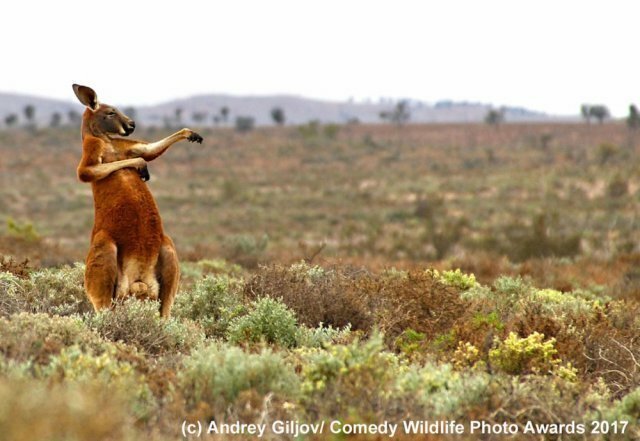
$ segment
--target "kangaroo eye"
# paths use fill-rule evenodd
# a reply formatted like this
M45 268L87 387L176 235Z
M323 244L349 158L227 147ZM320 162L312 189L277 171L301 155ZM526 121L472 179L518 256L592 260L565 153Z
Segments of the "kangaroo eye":
M110 116L113 116L117 114L115 113L117 112L112 111L108 112L109 117Z

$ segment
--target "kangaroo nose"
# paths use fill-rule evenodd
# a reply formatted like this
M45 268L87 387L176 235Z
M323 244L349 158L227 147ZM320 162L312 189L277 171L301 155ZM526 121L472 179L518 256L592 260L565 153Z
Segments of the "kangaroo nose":
M132 119L131 121L127 122L125 128L125 136L127 136L134 132L135 128L135 123Z

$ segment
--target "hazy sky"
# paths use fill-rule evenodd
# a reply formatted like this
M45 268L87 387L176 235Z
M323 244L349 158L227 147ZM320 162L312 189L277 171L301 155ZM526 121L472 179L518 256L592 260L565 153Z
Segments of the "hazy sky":
M625 115L630 102L640 103L640 1L503 0L409 1L302 0L210 1L40 1L19 0L4 2L0 10L0 39L2 46L0 69L0 91L25 93L74 100L70 84L76 82L94 87L103 101L118 104L149 104L200 93L261 94L287 93L327 99L409 97L432 102L443 99L491 102L498 105L519 105L552 113L575 114L582 102L606 103L617 116Z

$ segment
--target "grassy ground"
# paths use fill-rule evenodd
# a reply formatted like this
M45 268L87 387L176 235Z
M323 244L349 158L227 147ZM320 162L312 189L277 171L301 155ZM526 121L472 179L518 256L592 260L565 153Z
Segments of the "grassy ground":
M150 187L158 202L167 232L175 239L182 261L183 279L172 321L160 321L153 303L128 302L102 314L93 314L82 289L83 261L93 217L90 187L74 178L80 147L79 134L68 129L0 132L0 253L0 382L0 431L13 439L95 439L175 439L184 420L273 424L276 420L362 422L448 420L514 424L521 438L540 439L540 435L524 434L527 424L584 424L589 439L633 439L639 435L638 314L640 303L639 162L635 137L624 125L538 125L488 127L479 125L377 126L310 126L263 129L240 135L228 129L202 130L204 145L179 144L150 166ZM608 434L592 434L591 420L606 421ZM157 139L167 134L160 130L138 133L142 139ZM478 439L467 427L465 436L441 436L434 439ZM324 435L306 439L333 439L326 428ZM268 439L289 438L266 431ZM624 434L620 433L622 421L631 421ZM35 411L41 416L36 424L29 423ZM506 439L496 433L483 439ZM581 434L560 439L584 439Z

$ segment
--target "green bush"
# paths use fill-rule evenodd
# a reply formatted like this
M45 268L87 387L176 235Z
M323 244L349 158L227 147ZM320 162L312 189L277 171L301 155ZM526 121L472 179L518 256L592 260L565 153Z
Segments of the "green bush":
M332 343L342 343L348 341L351 337L351 330L349 325L343 328L334 328L330 326L324 326L321 324L313 329L302 325L298 330L296 337L297 342L297 346L315 348L321 348Z
M23 279L12 273L2 271L0 274L0 316L8 316L21 310L23 306L22 298L21 294L23 290Z
M419 407L422 414L426 417L464 418L469 409L486 401L491 377L485 372L461 372L454 370L450 364L436 364L428 363L423 366L412 366L407 370L399 375L396 381L396 394L403 396L414 405Z
M269 242L269 238L266 234L258 239L254 236L246 235L237 235L226 238L223 245L223 250L225 254L225 259L243 266L247 268L256 268L258 264L263 258Z
M242 275L243 271L242 267L236 264L227 261L223 259L205 259L197 262L197 266L201 269L204 274L225 275L232 277L237 277Z
M533 288L533 286L530 281L519 276L515 277L507 276L500 276L495 280L493 285L497 294L501 296L508 297L514 301L530 293Z
M46 313L58 315L69 315L88 312L93 309L85 293L84 286L84 265L78 263L73 267L66 266L60 269L45 269L33 272L29 275L29 279L20 279L10 273L0 273L0 294L3 298L0 302L0 315L6 316L18 312Z
M356 341L347 345L330 345L324 350L303 348L297 352L301 364L302 390L306 406L312 411L334 416L347 415L351 412L366 414L386 408L393 395L395 381L404 368L399 358L394 354L386 351L384 345L384 337L376 332L367 342Z
M207 336L223 337L231 321L243 311L242 303L237 293L241 283L225 276L208 276L199 281L190 289L177 296L173 309L173 313L176 317L193 320L201 326Z
M426 334L418 332L408 327L402 334L395 339L394 345L400 352L409 357L413 356L415 354L419 353L419 351L422 347L426 339Z
M495 340L496 347L489 351L489 360L493 366L509 374L540 373L545 374L550 372L554 366L554 356L557 352L554 346L555 340L551 339L544 341L544 335L535 332L525 338L520 338L514 333L510 333L508 337L503 341Z
M228 338L230 342L237 343L251 342L255 343L263 341L268 343L275 344L285 347L291 347L296 345L298 338L298 333L297 320L294 312L278 300L270 298L263 298L256 301L252 302L250 310L248 314L238 317L231 321L228 331Z
M563 293L556 290L548 289L536 290L531 294L530 299L535 302L539 302L548 313L554 315L559 318L569 318L590 317L601 303L599 300L590 301L572 293Z
M478 286L476 279L474 274L465 274L459 269L454 270L449 270L441 272L434 270L429 270L432 274L444 284L458 289L464 291L472 288Z
M512 331L504 341L500 341L497 337L493 343L497 346L489 351L489 361L492 367L511 375L534 374L554 374L571 381L576 380L576 371L570 364L563 366L561 360L555 357L557 353L554 338L544 341L544 335L536 332L524 338L519 337Z
M45 314L38 314L20 313L7 318L0 318L0 353L9 359L19 362L29 361L38 364L48 363L50 358L66 347L74 345L87 349L100 349L102 342L98 335L86 327L80 318L49 316Z
M112 310L103 310L93 315L85 317L87 324L105 339L116 342L121 341L130 344L151 355L158 355L166 353L188 353L204 341L204 335L199 326L186 320L180 321L175 318L165 319L160 319L158 302L144 301L130 298L118 303Z
M282 357L268 349L264 349L259 353L246 353L240 348L218 343L214 343L186 357L178 375L178 381L183 394L189 406L194 407L200 402L204 402L215 408L225 409L229 404L234 402L241 392L253 390L263 396L269 393L274 393L286 396L294 396L298 389L298 381L293 369L285 363Z
M105 351L99 355L93 355L92 351L84 352L79 346L72 346L63 349L60 353L52 358L50 364L39 370L39 376L57 382L68 384L97 385L103 388L103 393L113 394L122 397L137 418L150 418L156 407L155 398L146 382L146 378L135 370L134 366L128 362L118 360L116 346L107 346Z
M324 269L320 267L310 265L305 262L300 262L289 266L277 265L260 267L246 282L244 288L244 297L249 300L257 300L264 297L275 298L279 299L295 312L300 323L310 327L317 327L322 323L338 328L350 325L356 330L370 328L372 324L371 312L366 294L357 287L355 277L345 272Z
M14 441L49 440L82 441L111 440L132 441L140 438L134 436L133 429L134 421L120 397L110 393L106 393L103 387L92 384L78 384L52 385L48 382L32 380L8 381L0 377L0 431L2 439Z
M623 439L638 439L637 436L640 435L640 427L637 427L637 422L640 418L640 388L636 388L621 399L614 402L609 408L605 410L603 414L598 414L595 412L590 415L590 419L595 420L605 420L611 422L611 423L616 422L628 421L630 432L627 438Z
M21 222L17 221L10 217L6 220L7 224L7 230L9 235L25 240L29 242L34 242L40 240L41 236L31 222Z

